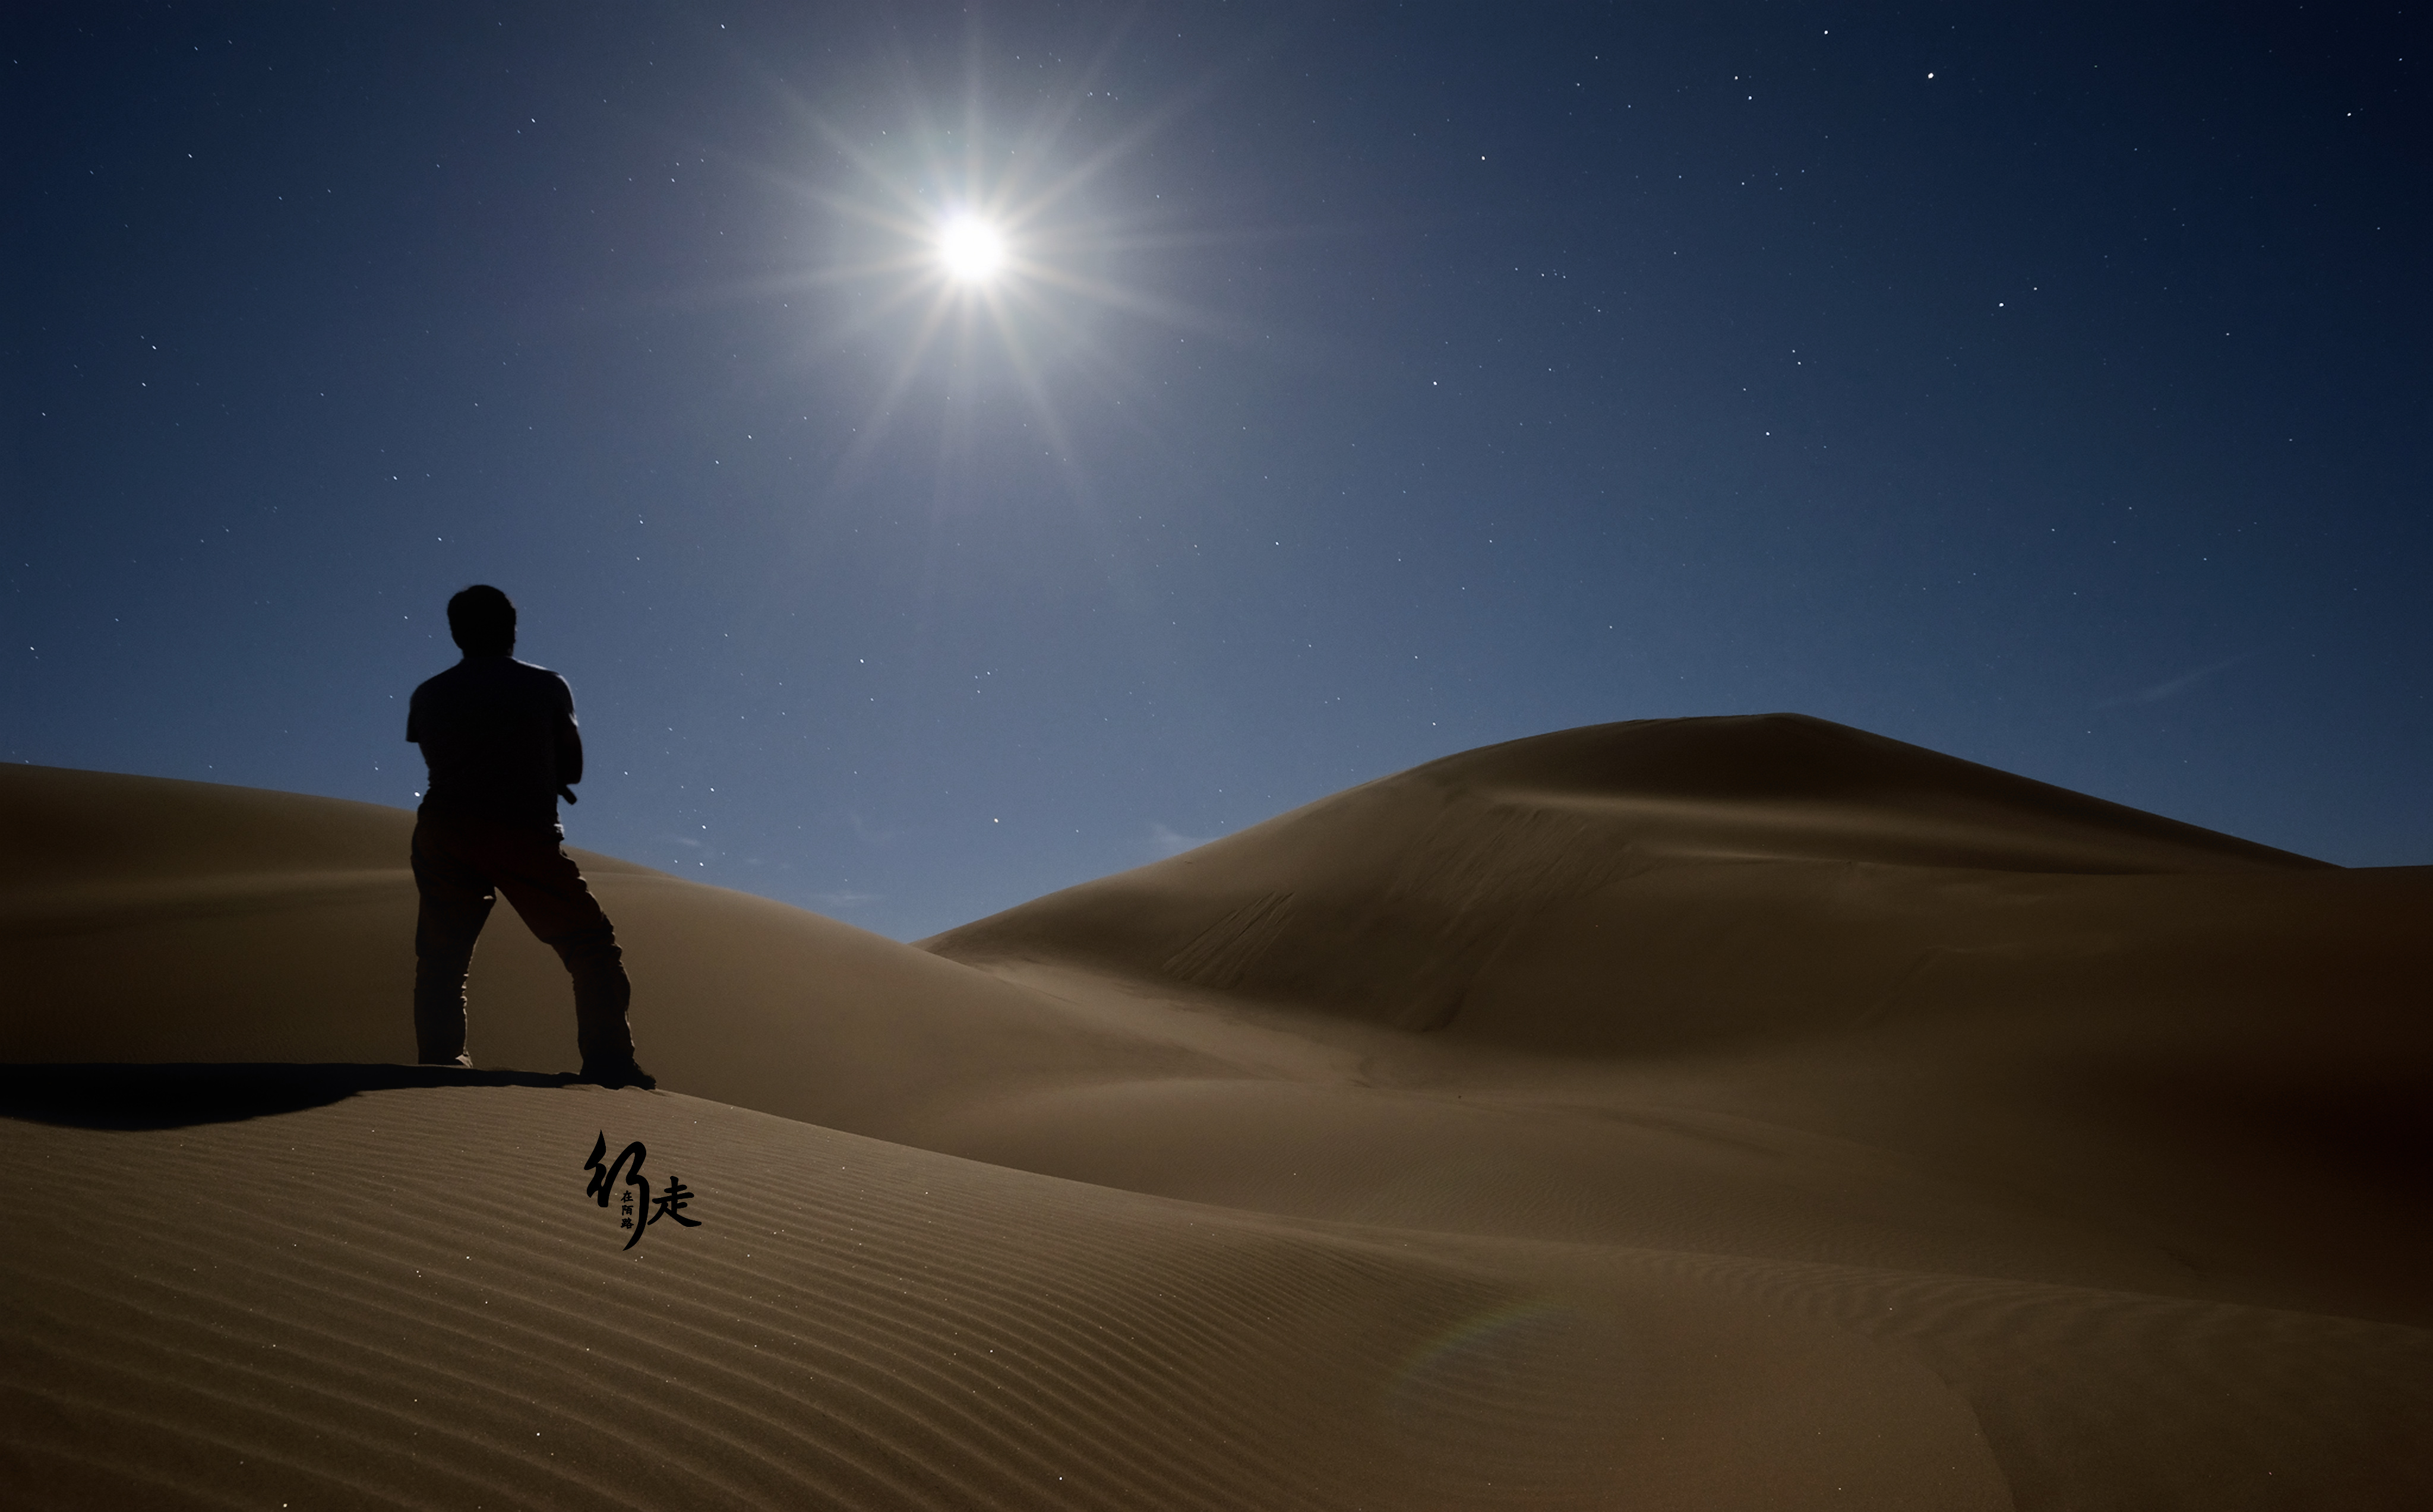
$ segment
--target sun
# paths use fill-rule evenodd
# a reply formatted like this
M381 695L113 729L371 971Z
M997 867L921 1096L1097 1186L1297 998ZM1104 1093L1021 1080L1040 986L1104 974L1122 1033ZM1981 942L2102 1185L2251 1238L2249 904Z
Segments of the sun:
M1233 337L1242 333L1222 317L1135 280L1165 250L1237 238L1183 225L1167 197L1140 192L1153 166L1145 147L1182 108L1097 116L1097 91L1074 87L1043 107L1037 120L1001 129L991 125L974 95L958 120L939 113L916 88L908 92L897 119L834 123L801 106L823 148L802 170L765 169L768 178L795 192L819 216L827 248L811 263L752 288L822 290L818 359L866 365L867 412L834 463L838 480L860 479L903 421L930 416L927 396L938 399L943 456L956 459L1012 411L1000 397L1029 410L1020 428L1086 492L1081 461L1065 419L1074 407L1100 403L1131 420L1148 385L1125 358L1128 330L1138 323Z
M984 283L999 272L1006 263L1006 247L1002 235L989 223L970 215L960 215L944 222L935 240L938 260L950 278L967 284Z

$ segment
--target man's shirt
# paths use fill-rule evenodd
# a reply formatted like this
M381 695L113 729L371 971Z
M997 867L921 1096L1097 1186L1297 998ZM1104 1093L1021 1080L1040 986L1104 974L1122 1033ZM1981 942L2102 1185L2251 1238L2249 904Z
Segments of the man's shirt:
M412 695L406 736L421 747L430 778L419 812L434 817L469 818L519 825L555 827L557 789L581 781L582 755L570 688L558 674L505 655L467 656L456 666L422 683Z

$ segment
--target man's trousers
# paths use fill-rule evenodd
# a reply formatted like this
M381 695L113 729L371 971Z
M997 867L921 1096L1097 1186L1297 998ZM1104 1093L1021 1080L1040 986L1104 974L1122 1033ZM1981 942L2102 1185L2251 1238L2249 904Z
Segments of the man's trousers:
M424 1063L452 1062L465 1053L467 1028L465 986L473 950L498 893L503 893L529 928L560 955L572 979L580 1052L586 1067L614 1066L633 1060L634 1048L627 1019L630 987L612 926L552 829L503 824L470 819L422 817L412 838L412 864L421 901L416 939L417 968L414 1005L418 1058Z

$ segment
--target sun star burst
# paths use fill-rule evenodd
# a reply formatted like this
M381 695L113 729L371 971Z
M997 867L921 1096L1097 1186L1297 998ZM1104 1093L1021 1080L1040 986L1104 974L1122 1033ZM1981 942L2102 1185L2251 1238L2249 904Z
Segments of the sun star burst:
M1002 235L990 224L971 215L959 215L946 221L939 231L937 246L938 258L950 277L964 283L982 283L995 275L1005 264L1007 249Z

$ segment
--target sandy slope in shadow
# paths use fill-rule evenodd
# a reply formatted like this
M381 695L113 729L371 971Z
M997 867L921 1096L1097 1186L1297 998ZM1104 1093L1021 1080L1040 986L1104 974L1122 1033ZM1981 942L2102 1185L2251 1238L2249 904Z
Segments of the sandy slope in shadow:
M473 1051L493 1071L459 1080L402 1070L412 907L401 812L287 795L34 769L0 769L0 935L22 1006L0 1020L0 1132L38 1215L9 1256L10 1474L64 1505L107 1505L128 1484L205 1504L293 1484L326 1504L751 1505L2418 1506L2433 1492L2426 933L2433 871L2342 871L1806 718L1775 717L1604 725L1469 753L1353 790L1169 861L1067 891L909 948L785 907L586 856L635 965L638 1035L666 1094L563 1087L571 1020L556 962L502 914L476 960ZM632 1252L584 1192L582 1159L597 1135L638 1139L701 1193L701 1230L654 1226Z

